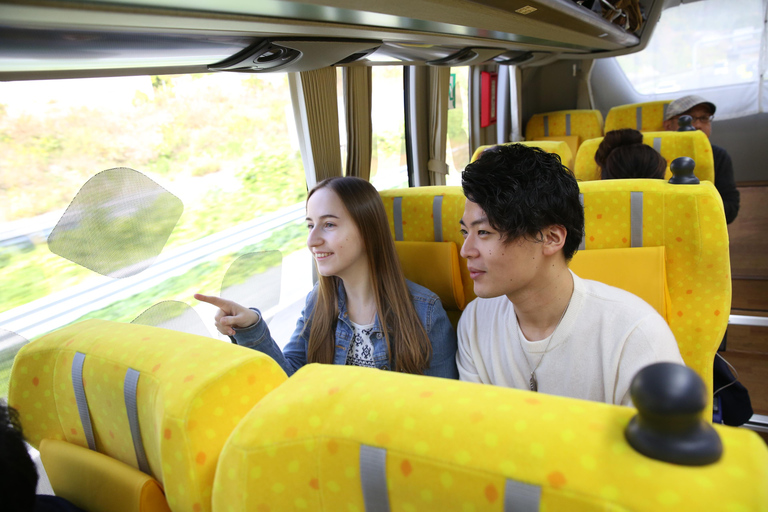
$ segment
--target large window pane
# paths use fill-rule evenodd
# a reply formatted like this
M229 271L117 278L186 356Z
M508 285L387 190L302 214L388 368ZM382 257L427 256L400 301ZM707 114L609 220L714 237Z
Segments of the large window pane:
M306 191L304 173L298 148L286 75L248 75L235 73L175 76L154 76L2 83L0 87L0 260L0 328L30 338L85 317L129 322L158 302L172 300L194 305L193 292L219 294L227 269L240 256L257 251L278 250L284 255L283 276L271 276L281 284L280 303L300 301L311 286L311 263L304 245L306 229L301 222ZM133 168L182 201L183 211L154 264L134 276L118 279L102 275L49 249L46 239L79 191L82 204L83 185L95 175L112 168ZM118 200L99 203L97 209L78 208L82 218L99 214L116 224L145 227L122 195ZM86 259L129 253L142 238L128 231L124 243L98 254L85 254ZM270 265L279 265L279 258L263 258L251 269L254 274L265 273ZM8 357L0 335L0 395L4 394L2 376ZM198 310L213 335L212 313L204 307ZM279 305L257 300L254 306L278 312ZM254 283L245 275L229 275L231 283Z
M693 2L665 10L646 49L637 53L616 58L621 67L636 90L642 94L662 94L757 81L760 75L759 63L763 23L762 0L743 0L736 2L725 0L709 0L705 2Z
M399 66L375 66L372 70L372 146L371 181L378 190L408 187L406 146L405 144L404 94L403 89L403 68Z

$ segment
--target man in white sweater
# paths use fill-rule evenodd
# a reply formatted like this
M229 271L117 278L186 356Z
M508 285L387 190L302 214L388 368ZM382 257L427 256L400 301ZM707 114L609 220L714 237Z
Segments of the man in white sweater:
M568 263L578 248L584 229L584 215L575 178L556 156L531 147L516 144L492 148L464 170L461 183L467 200L461 224L465 240L460 253L467 261L477 298L467 306L459 322L457 361L461 380L511 387L614 404L630 405L629 386L636 373L645 366L662 361L683 364L676 341L665 321L650 305L630 293L595 281L583 280L568 269Z

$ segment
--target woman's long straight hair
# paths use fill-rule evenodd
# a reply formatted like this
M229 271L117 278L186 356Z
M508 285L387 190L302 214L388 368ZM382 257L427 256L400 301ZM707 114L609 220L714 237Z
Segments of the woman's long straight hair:
M428 368L432 353L431 343L413 305L394 245L382 200L375 188L366 180L353 177L335 177L321 181L309 193L307 202L318 189L327 188L336 193L352 218L361 236L369 266L376 307L385 336L390 361L394 370L421 375ZM341 278L334 276L320 276L316 305L312 314L307 356L308 362L333 363L335 348L335 332L339 314L338 301L338 287Z

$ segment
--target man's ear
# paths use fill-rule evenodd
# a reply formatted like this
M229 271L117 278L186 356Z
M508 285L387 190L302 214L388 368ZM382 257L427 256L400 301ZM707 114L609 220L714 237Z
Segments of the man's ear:
M567 230L563 225L551 225L542 230L543 236L543 254L549 256L553 255L562 250L566 240Z
M666 131L676 131L678 127L677 124L677 119L671 119L663 122L663 130Z

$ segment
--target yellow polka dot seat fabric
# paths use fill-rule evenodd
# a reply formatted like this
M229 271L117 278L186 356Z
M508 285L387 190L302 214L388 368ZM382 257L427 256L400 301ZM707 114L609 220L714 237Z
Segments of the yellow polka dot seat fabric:
M222 451L214 487L213 512L281 512L300 511L363 512L367 510L501 512L525 510L584 512L611 511L697 511L701 510L768 511L768 450L756 433L742 429L715 426L724 446L722 459L708 466L688 467L653 460L634 451L624 438L624 430L635 409L486 385L352 367L307 365L259 403L235 430Z
M583 199L585 218L585 232L584 245L586 250L628 248L633 246L632 202L640 205L642 224L634 223L637 247L665 247L667 283L669 294L669 325L676 338L683 359L706 383L711 406L713 358L727 327L731 302L731 284L728 233L721 198L711 182L703 182L699 185L672 185L661 180L638 179L634 180L607 180L583 182L579 184Z
M568 143L561 141L542 141L534 140L532 141L524 141L518 143L531 147L537 147L548 153L557 154L560 158L562 163L572 169L574 161L574 153ZM477 148L472 157L471 162L476 161L485 150L495 146L496 145L485 145ZM513 143L508 143L503 145L515 144Z
M667 160L667 168L665 178L667 180L672 176L669 165L676 158L685 156L693 159L696 163L694 173L701 181L709 181L714 183L714 160L711 145L707 136L699 130L686 132L660 131L643 133L643 142L657 150ZM585 141L580 147L576 156L574 173L578 181L601 180L601 171L594 158L603 137Z
M88 444L76 399L72 376L75 354L83 354L82 381L91 421L96 450L135 468L139 466L133 442L124 392L125 379L129 368L139 372L136 397L140 435L151 475L163 486L170 508L175 512L209 512L214 474L220 450L234 428L259 400L286 380L285 372L270 358L256 351L212 339L154 327L94 320L88 320L59 329L23 347L15 358L10 384L9 403L19 411L26 437L34 447L44 439L56 439L87 448Z
M539 140L543 137L556 136L577 136L582 140L603 136L603 116L599 110L564 110L537 114L533 115L526 124L525 137L527 141Z
M451 186L433 186L416 188L384 190L380 192L388 218L392 236L396 241L409 242L453 242L459 251L463 243L459 223L464 211L465 199L461 187ZM464 300L460 308L454 307L443 301L443 305L454 326L456 326L463 306L475 298L473 286L465 260L458 256L460 278L464 293ZM452 280L452 275L446 275L446 279ZM427 287L429 283L418 283Z
M631 128L642 132L649 131L659 131L663 130L664 117L667 107L672 100L663 100L659 101L647 102L617 106L610 109L605 120L605 134L609 131L624 128Z

